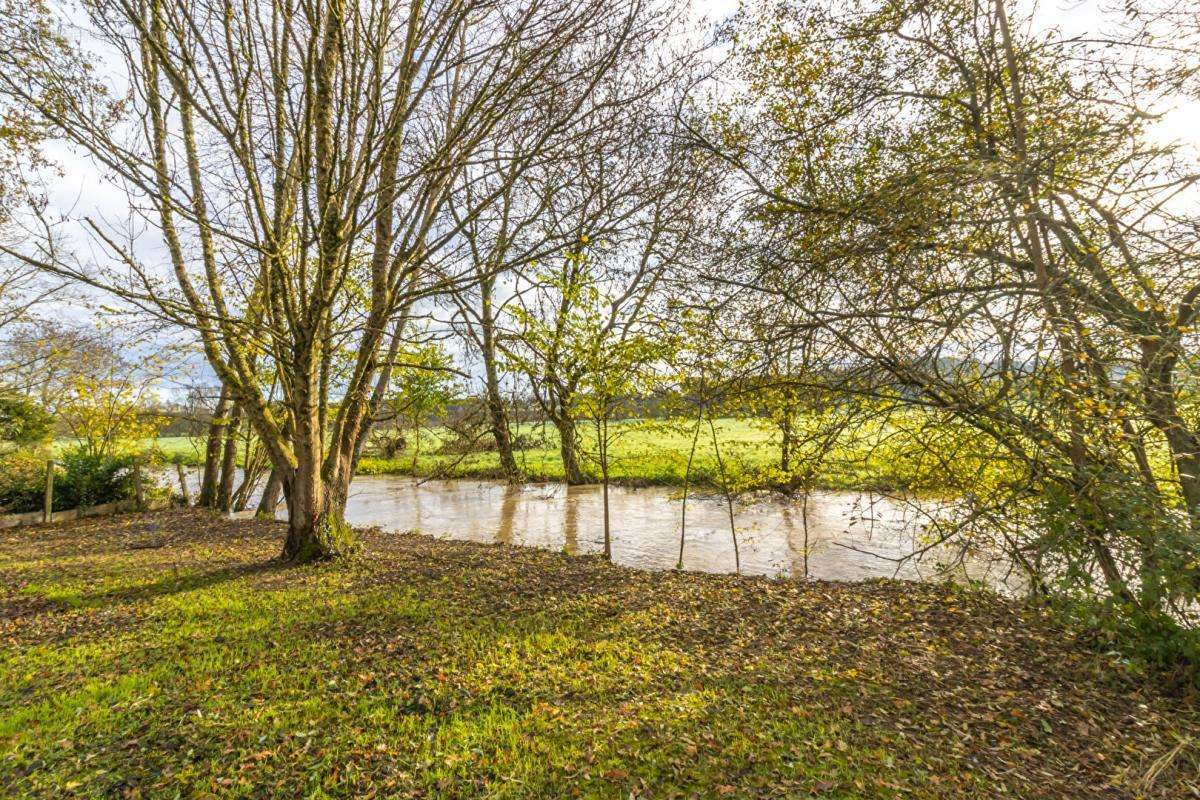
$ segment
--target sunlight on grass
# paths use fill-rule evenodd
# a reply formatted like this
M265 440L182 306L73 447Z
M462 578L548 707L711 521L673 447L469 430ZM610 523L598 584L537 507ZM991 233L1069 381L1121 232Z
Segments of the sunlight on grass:
M21 797L269 796L586 797L807 795L862 797L1063 796L1079 784L1080 748L1105 751L1115 765L1135 753L1107 735L1117 717L1135 719L1143 752L1162 752L1182 711L1135 679L1113 673L1102 683L1092 654L1070 645L1042 616L952 587L886 582L839 585L631 571L557 554L402 536L367 536L362 556L299 570L269 562L281 530L268 523L224 521L194 511L156 516L176 538L158 550L123 549L138 518L116 533L99 520L23 532L0 541L6 617L0 671L0 782ZM1076 733L1056 738L1045 733L1050 724ZM1046 696L1058 704L1029 713Z

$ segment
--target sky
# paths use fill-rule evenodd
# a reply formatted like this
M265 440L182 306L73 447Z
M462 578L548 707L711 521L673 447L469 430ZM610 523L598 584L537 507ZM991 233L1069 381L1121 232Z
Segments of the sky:
M51 181L49 188L50 207L69 217L89 215L121 220L126 214L126 203L123 191L110 182L85 158L75 153L63 143L52 143L47 152L62 168L62 176ZM1112 16L1104 10L1114 6L1114 0L1045 0L1037 5L1035 24L1044 28L1057 28L1067 36L1084 36L1102 31ZM1200 144L1200 102L1183 103L1169 111L1155 127L1156 135L1165 140L1178 140ZM737 10L739 0L693 0L694 16L713 22L723 19Z
M58 164L61 174L50 179L47 185L50 214L68 220L63 226L64 231L79 230L78 221L87 216L120 224L128 218L128 201L122 189L111 181L89 160L59 141L49 145L47 155ZM1099 33L1109 27L1115 0L1044 0L1037 5L1034 20L1035 27L1046 29L1056 28L1069 38ZM1200 144L1200 103L1181 103L1153 125L1153 136L1162 140ZM738 0L692 0L695 19L715 23L736 12ZM60 319L84 322L92 313L89 306L75 298L63 299L52 313ZM101 260L105 255L89 237L68 233L71 248L83 260ZM166 260L158 236L144 236L136 244L138 255L149 263ZM197 356L196 370L207 371L207 365ZM190 366L186 371L196 374Z

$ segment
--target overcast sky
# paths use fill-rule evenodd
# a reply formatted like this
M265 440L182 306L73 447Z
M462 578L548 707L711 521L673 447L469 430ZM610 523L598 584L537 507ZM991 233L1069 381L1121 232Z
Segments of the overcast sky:
M47 186L52 216L59 216L68 220L61 227L75 253L84 261L103 261L106 257L90 238L78 234L80 227L76 221L86 216L104 219L120 228L129 216L129 205L123 190L111 181L88 159L79 155L62 143L50 143L47 154L59 165L62 174L49 180ZM1113 27L1115 0L1082 0L1078 2L1063 0L1046 0L1037 5L1034 26L1047 30L1055 28L1068 37L1097 34ZM1200 103L1181 103L1154 125L1155 138L1200 144ZM738 6L737 0L692 0L695 16L714 24L735 12ZM153 234L140 237L136 248L139 256L147 262L166 261L160 238ZM65 320L85 321L91 312L84 303L65 299L51 313ZM207 365L197 356L197 363L183 370L195 375L197 370L207 372Z
M50 196L53 207L68 216L99 215L111 219L123 219L127 209L125 195L86 159L78 156L63 144L50 144L49 155L62 167L63 175L50 182ZM1104 11L1114 6L1114 0L1067 2L1063 0L1048 0L1037 5L1036 25L1046 28L1057 28L1067 36L1082 36L1103 31L1114 17ZM1198 126L1195 121L1200 119L1200 104L1182 104L1171 110L1157 126L1157 135L1167 139L1198 142ZM737 11L738 0L693 0L696 15L715 22Z

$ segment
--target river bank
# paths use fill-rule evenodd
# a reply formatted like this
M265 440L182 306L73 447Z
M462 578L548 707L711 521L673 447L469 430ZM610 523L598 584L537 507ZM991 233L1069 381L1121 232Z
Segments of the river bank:
M740 492L806 486L810 489L860 491L899 491L955 495L959 490L947 473L944 459L929 450L928 422L921 417L893 415L885 422L868 422L844 434L837 442L816 454L798 446L787 471L781 469L779 433L761 420L734 418L715 419L714 427L727 483ZM666 420L636 419L615 422L610 454L610 475L614 484L636 487L694 485L712 487L723 483L712 437L697 438L693 454L693 431L689 425ZM483 437L465 450L452 432L443 427L431 427L418 436L410 432L405 449L389 459L369 445L358 465L358 474L411 476L423 478L488 480L505 478L497 452L486 449L490 439ZM555 430L539 422L514 426L514 433L523 444L514 454L526 480L533 482L559 482L565 477ZM144 451L194 466L202 461L205 439L175 436L144 441ZM580 425L579 455L585 469L597 474L593 425ZM955 461L968 471L995 460L981 459L962 441L954 440Z
M1025 605L940 584L806 582L634 570L544 550L365 532L360 554L341 562L296 569L273 562L283 535L278 523L222 519L202 512L174 510L0 533L0 787L20 797L182 796L636 797L1184 797L1196 791L1200 755L1185 737L1198 732L1195 698L1174 698Z

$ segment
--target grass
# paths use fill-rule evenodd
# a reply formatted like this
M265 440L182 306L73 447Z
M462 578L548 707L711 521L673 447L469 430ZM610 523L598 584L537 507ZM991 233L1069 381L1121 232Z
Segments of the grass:
M937 492L948 488L945 465L926 449L927 433L918 433L922 420L904 420L894 415L886 422L869 422L854 428L829 452L824 454L812 488L862 490L907 490ZM690 426L651 420L632 420L615 423L617 434L609 464L613 481L630 485L682 485L694 434ZM715 427L725 466L734 483L748 489L764 488L788 481L779 470L779 433L760 420L727 418L716 421ZM503 478L496 452L445 453L441 446L452 436L445 428L435 428L422 434L419 456L413 449L392 460L367 453L360 463L359 474L393 474L461 478ZM556 432L549 425L522 424L514 432L535 444L517 451L518 461L530 480L562 480L564 476ZM202 460L204 440L185 437L164 437L143 443L147 450L155 449L169 461L178 456L192 465ZM692 471L692 482L712 484L719 472L711 435L706 428L698 439ZM583 462L588 465L587 453L596 452L593 427L581 421ZM945 448L964 472L974 464L958 442Z
M0 792L14 797L806 797L1185 797L1200 793L1196 698L1167 696L1142 675L1077 641L1041 611L951 587L883 581L854 584L807 583L680 573L647 573L537 550L365 533L361 553L344 561L293 569L274 562L283 530L275 523L225 520L192 510L92 520L0 533Z

